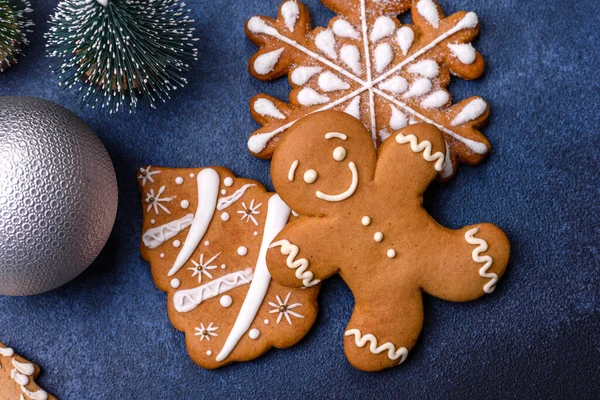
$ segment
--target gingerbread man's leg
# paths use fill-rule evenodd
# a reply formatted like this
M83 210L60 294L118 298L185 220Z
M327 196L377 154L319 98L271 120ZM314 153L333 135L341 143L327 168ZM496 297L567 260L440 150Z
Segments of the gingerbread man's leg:
M506 268L510 253L510 245L504 232L494 225L487 222L466 227L456 231L444 228L437 225L430 230L430 237L435 240L435 252L429 252L421 257L421 285L424 291L436 297L447 300L460 302L473 300L494 291L496 284L503 274Z
M418 287L414 286L405 287L383 288L378 288L379 297L370 293L368 298L357 298L353 314L344 334L344 345L347 358L354 367L364 371L377 371L398 365L406 359L409 351L415 344L422 328L423 318L422 294Z

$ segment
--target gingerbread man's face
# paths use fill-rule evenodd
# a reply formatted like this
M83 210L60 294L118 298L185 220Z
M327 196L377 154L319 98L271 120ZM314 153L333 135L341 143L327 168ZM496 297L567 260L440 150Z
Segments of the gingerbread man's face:
M296 211L305 215L329 215L335 209L350 206L357 193L365 189L366 183L371 181L375 172L376 154L371 138L364 133L364 128L359 121L337 112L324 112L313 115L309 122L313 128L306 130L306 120L301 120L290 129L282 144L288 151L277 152L273 158L271 170L274 183L281 197ZM294 133L301 130L302 135Z

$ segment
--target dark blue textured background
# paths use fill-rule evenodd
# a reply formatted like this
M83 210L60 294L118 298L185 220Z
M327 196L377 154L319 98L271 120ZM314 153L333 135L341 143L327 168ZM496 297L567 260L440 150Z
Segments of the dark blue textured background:
M140 165L157 164L178 167L224 165L243 177L254 178L269 186L268 163L251 157L246 149L246 138L257 126L249 116L248 98L263 91L285 100L288 88L285 80L263 84L247 75L247 61L256 48L244 38L244 20L255 14L275 16L280 0L189 0L196 22L201 58L187 76L191 84L171 102L154 111L142 108L137 114L110 116L78 108L74 91L60 91L44 57L43 31L55 2L35 1L35 33L25 59L0 77L0 95L33 95L54 101L78 113L102 139L114 160L120 187L120 210L109 245L94 264L76 280L52 293L26 298L0 298L0 339L43 367L42 385L61 399L152 399L239 398L383 397L420 398L598 398L600 394L600 255L599 190L600 106L600 3L596 0L565 1L561 0L440 0L447 14L462 9L476 11L482 22L482 32L475 45L488 62L485 77L473 82L454 81L450 87L456 101L474 94L484 97L493 107L489 126L483 131L495 146L489 158L477 168L463 167L451 183L431 187L427 197L428 210L443 224L454 228L488 219L502 227L510 236L513 252L508 272L493 295L471 303L453 304L426 297L426 319L421 339L402 367L371 375L352 369L343 355L342 334L352 309L351 293L340 279L334 277L323 285L320 316L311 334L293 349L272 351L255 361L206 372L187 357L183 335L172 328L166 314L165 295L154 287L148 266L139 256L141 213L135 175ZM332 14L316 0L306 1L316 26L325 24Z

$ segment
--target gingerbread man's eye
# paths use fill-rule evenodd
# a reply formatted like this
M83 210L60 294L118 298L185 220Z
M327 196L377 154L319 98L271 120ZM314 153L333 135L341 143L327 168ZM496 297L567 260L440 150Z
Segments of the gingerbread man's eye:
M314 182L317 180L318 176L318 172L313 169L308 169L304 174L304 181L309 184L315 183Z
M333 152L333 158L337 161L342 161L345 159L347 152L345 148L341 146L339 146L335 148Z

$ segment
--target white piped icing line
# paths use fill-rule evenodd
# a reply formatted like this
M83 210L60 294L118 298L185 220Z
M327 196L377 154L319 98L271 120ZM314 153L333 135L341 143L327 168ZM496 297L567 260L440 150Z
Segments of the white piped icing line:
M476 51L474 47L469 43L465 44L448 44L448 48L451 50L453 55L460 60L462 64L468 65L472 64L476 59Z
M355 39L355 40L360 38L359 34L349 22L345 20L340 18L335 21L332 27L332 30L335 35L341 37Z
M167 276L171 277L181 269L181 268L189 259L204 236L212 219L216 208L220 179L218 173L210 167L199 172L196 177L197 181L198 204L196 212L184 244Z
M324 30L318 34L315 38L315 43L316 47L330 58L335 60L337 58L337 54L335 48L336 42L332 31L328 30Z
M440 17L436 4L431 0L420 0L417 4L417 10L420 15L430 24L435 28L439 28Z
M231 195L227 197L219 199L217 205L217 210L221 211L227 208L239 200L245 193L249 188L256 186L256 184L246 184Z
M348 189L341 193L334 195L324 193L320 191L315 192L317 198L331 202L335 202L342 201L348 198L353 195L357 188L359 179L358 176L358 172L356 166L354 162L349 162L348 166L352 174L352 180L350 185Z
M30 379L35 372L35 367L33 363L21 363L13 358L11 361L14 368L11 372L10 377L20 386L23 393L31 399L36 400L48 400L48 393L41 389L36 390L35 392L28 390L25 386L30 383ZM8 357L12 357L16 354L13 349L8 347L0 347L0 356ZM19 398L23 399L22 394Z
M432 93L424 99L423 99L421 103L421 107L428 109L440 108L444 105L449 102L450 98L449 93L444 90L439 90Z
M311 79L315 75L322 71L322 67L309 67L303 66L297 68L293 70L290 76L290 79L292 83L299 86L303 85Z
M8 347L0 347L0 355L7 357L11 357L15 354L13 349Z
M389 123L391 128L395 130L398 130L407 126L408 124L408 120L405 114L398 110L395 106L391 105L390 104L391 110L391 115Z
M408 72L418 74L426 78L436 78L439 74L439 65L435 61L431 60L423 60L409 66L407 70Z
M340 59L349 67L351 71L357 75L361 73L362 68L360 62L360 53L358 48L354 45L346 44L340 50Z
M375 68L378 73L382 72L386 69L393 59L393 51L391 47L388 43L381 43L375 48L374 52L375 64Z
M284 50L284 48L280 48L275 50L261 55L255 59L254 64L254 69L258 74L262 75L266 75L273 71L275 66Z
M254 111L263 116L266 116L278 119L285 119L285 115L278 109L272 101L264 98L258 98L253 105Z
M487 103L483 99L477 98L468 103L456 116L452 121L452 125L455 126L461 125L474 120L480 117L487 109Z
M484 285L483 289L485 293L489 294L494 291L498 280L498 275L494 273L489 273L488 271L491 267L493 263L493 258L488 255L480 255L488 250L488 244L484 239L474 237L479 231L480 227L476 227L469 230L465 234L465 240L472 245L478 245L472 252L472 258L475 262L484 264L479 271L479 275L484 278L489 279L489 282Z
M327 96L319 93L313 89L308 87L305 87L298 93L297 98L298 102L302 105L307 106L311 106L326 103L330 101L330 98Z
M295 275L298 279L302 280L305 287L311 287L317 285L321 281L318 279L313 279L314 277L313 273L307 270L309 266L309 261L305 258L296 259L299 253L299 247L290 243L288 240L281 240L271 244L270 248L280 247L281 254L287 255L286 264L288 268L296 270Z
M357 119L360 119L360 97L358 96L353 99L352 100L348 106L344 109L344 112L352 116Z
M318 79L318 84L321 90L328 92L343 90L349 89L350 85L342 80L337 76L329 71L321 73Z
M292 32L294 32L296 23L298 19L300 12L299 7L296 1L292 0L285 3L281 6L281 12L284 19L284 22L287 28Z
M248 330L256 318L259 309L263 302L271 281L271 276L267 268L266 261L266 254L269 248L269 244L287 223L291 210L280 198L278 194L269 198L268 209L261 245L252 281L234 324L221 350L217 356L215 361L220 362L226 359L235 348L241 339Z
M151 249L157 248L158 247L178 234L191 225L194 218L194 214L190 213L179 219L160 226L149 229L143 234L142 239L145 246Z
M352 102L343 109L349 114L359 118L360 114L358 96L365 92L369 93L370 128L375 141L377 133L374 96L378 95L391 102L411 116L411 120L418 120L434 125L454 139L464 144L477 154L484 154L489 150L485 144L466 138L429 118L410 106L382 91L387 90L393 93L398 93L379 85L444 41L461 30L474 28L479 24L476 14L469 12L454 26L441 34L429 43L413 53L397 64L390 68L387 59L391 53L384 47L380 47L373 59L375 69L386 72L374 78L371 63L370 38L378 41L387 36L392 23L396 25L393 19L386 16L378 18L378 23L373 25L370 37L367 22L367 11L366 0L360 0L360 7L362 32L358 32L352 24L340 17L336 18L331 28L320 32L315 39L315 45L326 57L287 37L259 17L252 17L248 23L248 28L252 33L269 35L305 54L314 61L327 67L361 86L357 89L338 99L332 99L310 88L307 92L299 91L297 99L300 104L308 107L320 105L305 115L334 108L347 102ZM297 118L271 131L256 133L250 137L247 144L250 151L258 154L265 149L272 138L290 128L297 120ZM344 44L340 50L339 57L348 69L332 61L338 59L335 37L343 37L358 39L362 37L364 58L362 62L367 75L365 81L358 76L363 70L358 49L353 44ZM430 0L420 0L417 4L417 11L428 23L439 28L440 16L436 5ZM410 27L404 26L396 31L396 40L403 55L407 55L414 43L414 32ZM290 79L294 85L303 85L315 74L322 72L322 67L301 67L291 71ZM426 84L421 82L407 98L425 95L432 89L424 90ZM433 98L424 103L429 107L434 108L435 103ZM436 95L439 104L442 95Z
M400 94L404 92L408 89L408 83L404 77L396 76L380 83L378 87L383 90L385 90L395 94Z
M412 151L416 153L423 152L423 158L427 161L431 162L435 162L434 166L435 170L439 172L442 171L445 157L443 153L438 151L432 154L432 146L431 141L425 140L419 143L417 138L414 134L404 135L401 133L396 134L396 141L400 144L404 144L409 143Z
M381 39L392 35L396 29L396 25L394 21L388 16L379 16L376 20L373 26L370 37L371 42L374 43Z
M294 160L290 167L289 171L288 172L288 181L293 182L295 177L295 173L297 168L299 164L299 160Z
M396 350L396 347L391 342L387 342L378 347L378 339L372 334L368 334L362 335L359 329L353 328L355 329L350 329L345 332L344 336L354 336L355 343L357 347L362 348L369 342L369 351L373 354L377 355L387 351L388 358L393 361L400 359L399 364L405 361L408 355L408 351L405 347L401 347Z
M348 137L347 136L346 134L339 132L327 132L324 137L328 140L334 138L340 139L346 141Z
M181 313L185 313L193 310L203 302L209 299L220 295L240 286L248 284L252 281L253 275L252 269L249 268L242 271L236 271L218 278L195 288L177 291L173 297L173 302L175 310Z
M414 32L410 27L404 26L398 30L396 35L396 39L404 55L406 55L410 48L411 48L414 41Z

